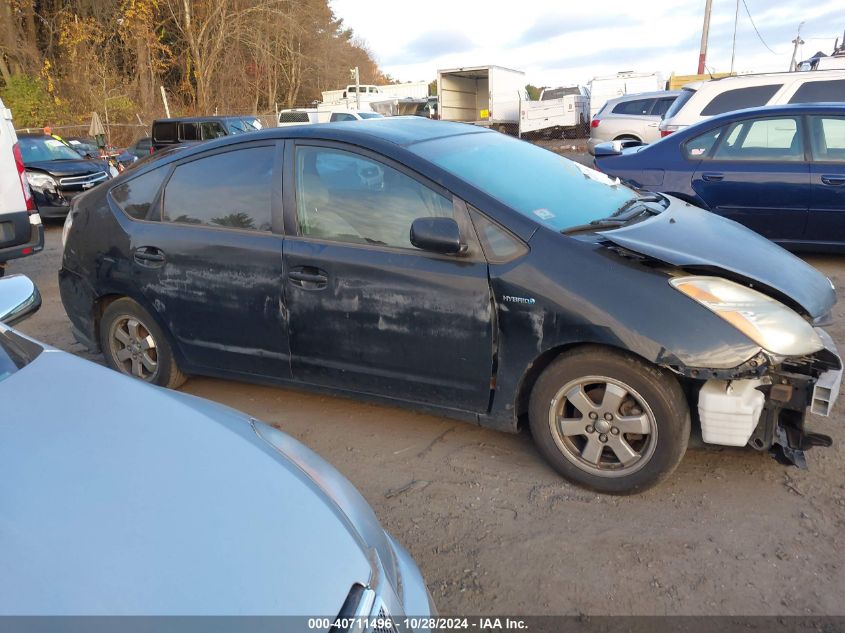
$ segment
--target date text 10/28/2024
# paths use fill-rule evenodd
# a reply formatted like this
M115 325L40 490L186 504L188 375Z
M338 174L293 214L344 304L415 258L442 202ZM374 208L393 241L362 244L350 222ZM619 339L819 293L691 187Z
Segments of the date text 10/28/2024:
M526 621L516 618L480 617L476 618L454 617L423 617L419 618L409 617L398 618L382 617L362 617L358 618L309 618L307 627L311 630L325 630L333 628L340 630L368 630L372 629L389 631L397 629L397 625L403 630L412 630L427 629L431 631L467 630L488 631L523 630L528 629Z

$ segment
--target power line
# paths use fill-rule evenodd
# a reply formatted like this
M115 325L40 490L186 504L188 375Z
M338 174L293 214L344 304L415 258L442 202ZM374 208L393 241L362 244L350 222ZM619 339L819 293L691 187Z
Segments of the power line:
M772 54L777 55L777 53L773 50L769 46L762 37L754 22L747 4L746 0L742 0L744 6L747 14L752 25L758 37L761 42Z

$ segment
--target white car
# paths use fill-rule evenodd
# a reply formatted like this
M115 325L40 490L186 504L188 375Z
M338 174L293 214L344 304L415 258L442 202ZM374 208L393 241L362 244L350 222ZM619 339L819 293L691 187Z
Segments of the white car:
M25 173L23 160L12 120L12 112L0 101L0 276L2 276L7 262L12 259L32 254L43 249L44 239L43 228Z
M845 70L825 70L809 72L791 72L733 76L691 83L684 86L681 94L667 112L659 127L662 137L715 115L742 109L767 105L825 102L845 102Z

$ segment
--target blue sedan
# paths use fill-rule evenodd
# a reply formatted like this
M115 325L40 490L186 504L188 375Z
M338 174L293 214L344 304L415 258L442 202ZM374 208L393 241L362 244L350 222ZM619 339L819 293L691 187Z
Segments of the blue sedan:
M668 193L740 223L791 250L845 252L845 104L810 104L753 108L732 112L705 120L647 146L614 142L597 146L595 164L599 170L650 191Z

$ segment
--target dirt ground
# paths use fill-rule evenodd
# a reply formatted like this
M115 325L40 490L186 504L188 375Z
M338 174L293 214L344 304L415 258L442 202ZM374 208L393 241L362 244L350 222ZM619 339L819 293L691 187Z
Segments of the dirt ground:
M669 481L641 496L621 498L597 495L564 482L540 459L527 433L511 436L440 417L347 399L229 381L195 377L183 387L185 391L229 405L275 425L307 444L340 469L363 492L383 523L415 555L441 613L462 615L601 614L845 615L845 467L845 411L840 403L830 419L813 419L810 426L834 437L834 447L810 452L808 472L781 466L768 456L745 450L691 450ZM21 330L59 348L91 358L73 340L58 294L56 273L60 264L60 226L50 225L45 253L14 262L9 271L30 274L43 294L43 309L21 326ZM814 257L809 260L832 278L842 296L845 289L845 258ZM845 302L839 303L830 332L845 350Z

